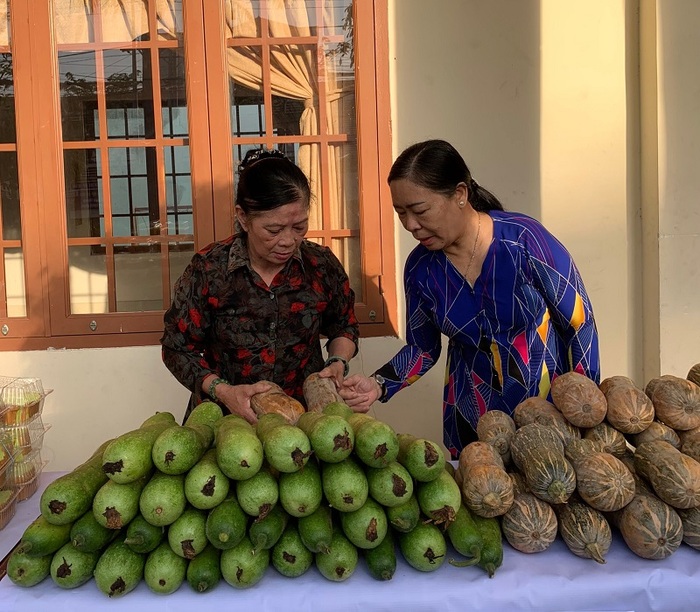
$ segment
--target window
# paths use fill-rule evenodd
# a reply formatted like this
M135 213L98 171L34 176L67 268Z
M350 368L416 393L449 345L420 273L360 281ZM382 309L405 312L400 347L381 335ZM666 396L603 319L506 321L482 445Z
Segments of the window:
M249 148L279 148L308 174L313 194L309 239L328 245L344 263L357 297L357 312L366 335L391 333L390 311L395 303L391 261L391 219L378 204L384 195L382 164L390 138L377 128L388 115L387 100L377 95L385 57L376 49L375 32L384 24L384 1L310 0L301 3L282 0L141 0L37 3L30 0L0 0L0 245L4 294L0 296L0 346L7 350L56 346L113 346L157 343L173 284L197 249L232 234L236 166Z

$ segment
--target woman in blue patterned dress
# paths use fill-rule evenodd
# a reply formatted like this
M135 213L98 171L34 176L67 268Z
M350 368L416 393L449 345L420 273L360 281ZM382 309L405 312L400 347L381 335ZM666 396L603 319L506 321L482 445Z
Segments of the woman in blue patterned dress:
M495 408L511 415L518 403L531 396L549 397L551 379L571 369L599 382L599 353L597 332L591 304L577 267L565 247L536 220L520 213L506 212L496 197L475 182L461 155L448 143L441 140L431 140L410 146L395 160L388 178L394 208L402 224L419 243L410 254L403 269L406 300L406 346L370 377L354 375L346 379L339 393L354 410L366 411L375 400L385 401L423 376L437 361L442 350L441 334L449 338L443 404L444 444L455 459L465 445L476 438L475 428L480 415Z

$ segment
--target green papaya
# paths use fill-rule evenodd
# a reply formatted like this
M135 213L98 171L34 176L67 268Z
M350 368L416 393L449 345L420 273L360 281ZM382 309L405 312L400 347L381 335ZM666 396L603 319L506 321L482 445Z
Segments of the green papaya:
M271 549L281 536L289 520L289 516L279 505L275 505L264 518L259 518L252 522L248 529L248 536L255 552Z
M169 594L175 592L185 580L188 562L185 558L175 553L167 542L163 541L152 551L147 556L144 566L144 582L154 592L162 594Z
M271 562L274 568L281 574L288 577L297 577L302 575L313 565L314 559L313 553L306 547L302 541L296 524L290 522L287 526L279 539L272 549L271 554Z
M50 567L50 574L54 583L60 587L66 589L76 588L86 583L93 577L93 573L100 555L100 552L84 552L77 549L69 542L59 549L53 556Z
M148 475L154 468L152 454L154 442L164 430L176 424L174 416L169 412L159 412L145 420L139 428L125 433L117 437L105 448L102 459L102 467L105 474L116 483L125 484L133 482Z
M203 551L190 560L187 568L186 577L188 583L195 592L203 593L215 587L221 581L220 557L221 551L209 543Z
M48 522L55 525L65 525L73 522L79 518L92 507L93 499L100 487L108 480L102 469L102 458L104 450L113 441L109 440L103 443L88 460L67 474L59 477L47 485L40 499L40 512Z
M347 538L340 529L335 529L328 552L320 552L315 554L315 561L317 568L323 577L334 582L341 582L346 580L352 576L356 569L358 564L359 558L358 550Z
M129 524L126 529L126 533L125 544L135 552L145 554L150 552L156 548L163 540L165 535L165 527L152 525L139 513Z
M207 512L193 507L189 507L168 527L167 539L172 550L180 556L186 559L192 559L205 548L207 544L206 528Z
M470 565L479 563L484 543L481 533L477 526L472 513L464 504L461 504L456 514L455 519L446 529L446 535L455 550L460 554L468 558L466 562L459 562L449 561L455 565Z
M262 579L269 565L270 552L267 548L255 551L250 540L246 535L235 547L222 551L220 558L220 564L222 576L229 585L241 589L252 587Z
M141 494L149 479L149 474L134 481L122 484L109 479L96 493L92 504L93 513L99 524L109 529L120 529L128 524L139 512L139 503Z
M229 497L216 507L209 511L206 521L205 528L207 539L216 549L223 550L235 547L243 538L246 534L248 517L241 508L239 503L234 495L229 495Z
M139 511L146 521L155 526L166 526L171 524L182 514L187 504L184 487L185 475L169 475L156 471L142 490L139 500Z
M376 580L388 580L392 579L397 567L397 560L395 546L395 542L391 531L388 531L385 537L379 545L373 548L367 548L363 549L363 554L370 576Z
M297 518L311 514L321 505L323 497L321 474L320 470L315 461L309 461L303 469L292 473L281 473L279 477L279 502L287 513Z
M39 515L24 531L20 540L20 546L23 553L29 556L36 557L40 557L53 554L60 548L70 540L70 536L72 524L55 525L49 522L43 515Z
M14 585L25 587L29 587L37 585L50 575L50 570L53 554L49 554L44 556L31 556L24 553L19 546L12 551L9 557L7 564L7 575Z
M94 571L95 582L99 590L111 598L116 598L125 595L135 589L143 578L145 562L145 556L130 549L124 542L124 537L119 537L107 546L100 556Z
M72 524L70 535L70 540L73 546L77 549L87 553L99 551L109 544L120 531L109 528L102 525L95 516L94 512L91 508L85 514Z
M209 449L185 475L185 495L190 504L196 508L204 510L208 510L218 505L227 497L230 486L229 480L219 467L217 462L215 449Z
M325 505L321 505L311 514L299 518L297 524L299 534L303 544L313 553L329 551L333 535L334 528L331 508Z
M419 522L414 529L409 532L399 534L399 545L401 552L408 564L419 571L430 572L437 570L444 563L447 550L447 545L443 533L435 524Z

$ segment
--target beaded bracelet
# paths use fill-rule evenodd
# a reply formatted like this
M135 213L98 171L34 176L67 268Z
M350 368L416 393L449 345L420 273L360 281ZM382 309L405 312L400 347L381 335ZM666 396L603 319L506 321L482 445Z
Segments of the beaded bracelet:
M335 362L341 362L344 366L344 372L343 377L347 377L349 370L349 364L347 360L342 357L335 355L330 357L326 360L324 364L324 368L330 365Z
M213 400L217 400L216 391L216 387L220 384L231 384L227 380L217 377L209 384L207 393Z

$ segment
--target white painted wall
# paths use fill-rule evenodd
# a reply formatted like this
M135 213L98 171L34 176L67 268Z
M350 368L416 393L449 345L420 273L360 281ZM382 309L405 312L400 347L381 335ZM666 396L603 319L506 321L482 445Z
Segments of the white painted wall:
M390 79L394 155L415 141L438 136L452 141L464 155L477 180L497 194L508 208L536 216L566 244L580 267L596 311L602 342L603 375L630 375L640 384L660 371L684 376L690 366L700 360L697 336L700 320L696 263L700 252L697 161L700 142L700 77L693 61L700 53L700 7L695 0L639 0L658 22L658 41L643 32L643 43L654 47L656 85L643 96L643 152L660 143L641 173L635 3L622 0L567 1L555 0L390 0ZM138 348L0 353L0 374L39 377L54 391L46 400L43 419L52 426L44 440L49 469L68 469L85 459L101 441L135 427L156 410L171 410L179 419L189 396L161 364L159 347ZM442 361L423 380L372 411L400 431L441 440ZM399 338L364 339L351 371L373 372L401 346ZM414 241L397 226L397 286L402 294L401 269ZM661 341L641 330L659 328ZM659 261L658 267L641 268L642 255L645 262ZM658 194L641 188L658 183ZM654 111L654 121L648 121L649 103ZM658 367L646 356L657 354Z

